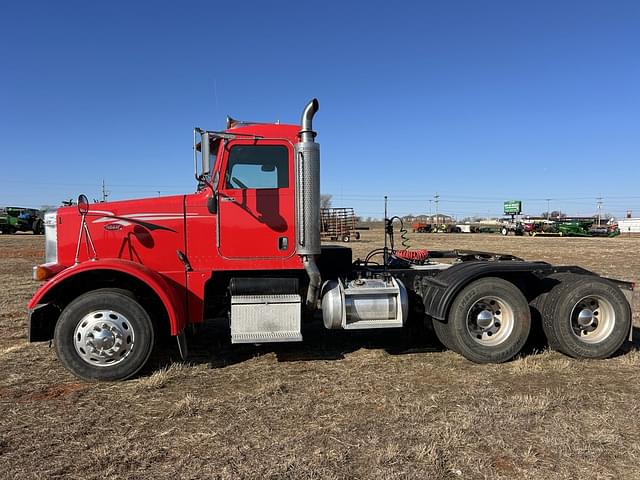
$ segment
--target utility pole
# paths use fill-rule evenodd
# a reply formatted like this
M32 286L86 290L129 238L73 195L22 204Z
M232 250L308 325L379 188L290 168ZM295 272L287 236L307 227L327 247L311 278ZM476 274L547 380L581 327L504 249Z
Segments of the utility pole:
M597 200L598 222L598 227L602 226L601 225L601 213L602 203L603 197L597 197L596 200Z
M109 193L106 189L105 182L103 178L102 183L102 202L106 202L107 198L109 195Z
M432 208L433 200L429 199L429 220L431 223L432 219Z
M435 202L435 206L436 222L436 226L439 226L439 218L438 209L439 199L440 197L438 193L436 192L435 196L434 194Z
M546 199L547 203L547 221L551 220L550 219L550 201L553 199L548 198Z

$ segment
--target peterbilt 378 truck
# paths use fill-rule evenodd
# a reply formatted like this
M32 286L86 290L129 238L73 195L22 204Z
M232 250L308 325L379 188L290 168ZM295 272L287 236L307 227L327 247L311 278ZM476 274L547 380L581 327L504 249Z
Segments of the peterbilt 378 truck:
M409 322L430 320L440 342L474 362L505 362L519 353L528 338L532 321L541 322L551 347L577 358L604 358L616 352L631 332L631 283L603 278L582 268L527 261L508 255L460 251L432 252L397 249L393 237L395 218L385 219L385 245L354 261L350 249L340 246L322 246L320 240L320 151L311 122L320 104L314 99L305 106L300 125L272 124L227 120L227 129L218 132L194 129L194 167L198 186L194 194L90 204L82 194L77 205L45 214L46 262L34 267L34 278L43 282L29 303L29 341L52 341L62 365L86 380L121 380L135 375L147 361L160 331L176 336L181 354L187 356L187 328L223 312L227 315L231 344L302 341L302 321L321 316L326 329L401 329Z

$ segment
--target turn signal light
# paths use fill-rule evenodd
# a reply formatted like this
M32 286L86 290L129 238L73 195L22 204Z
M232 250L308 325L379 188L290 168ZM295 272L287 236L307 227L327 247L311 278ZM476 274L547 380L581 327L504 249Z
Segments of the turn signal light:
M33 279L37 281L43 281L48 279L54 276L65 268L58 264L52 263L48 264L37 265L33 267Z

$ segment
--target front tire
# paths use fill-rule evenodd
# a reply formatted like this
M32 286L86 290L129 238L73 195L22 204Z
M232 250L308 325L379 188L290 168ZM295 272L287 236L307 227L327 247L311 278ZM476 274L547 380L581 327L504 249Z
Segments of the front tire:
M528 303L521 291L511 283L500 278L488 277L472 282L459 293L452 304L448 318L449 326L454 345L459 353L469 360L478 363L501 363L509 360L519 353L527 341L531 324L531 316Z
M133 376L145 365L152 351L154 342L154 331L152 322L147 312L128 291L113 289L98 289L84 294L72 301L62 312L55 329L54 342L57 355L63 365L75 375L87 381L109 381L122 380Z

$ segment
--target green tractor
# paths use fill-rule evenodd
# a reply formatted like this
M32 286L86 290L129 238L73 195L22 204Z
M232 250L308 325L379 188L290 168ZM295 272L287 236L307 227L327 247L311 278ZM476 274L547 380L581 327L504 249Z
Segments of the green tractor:
M44 223L42 211L36 209L19 207L5 207L0 210L0 231L4 234L12 234L18 232L26 232L31 231L35 234L44 234Z

